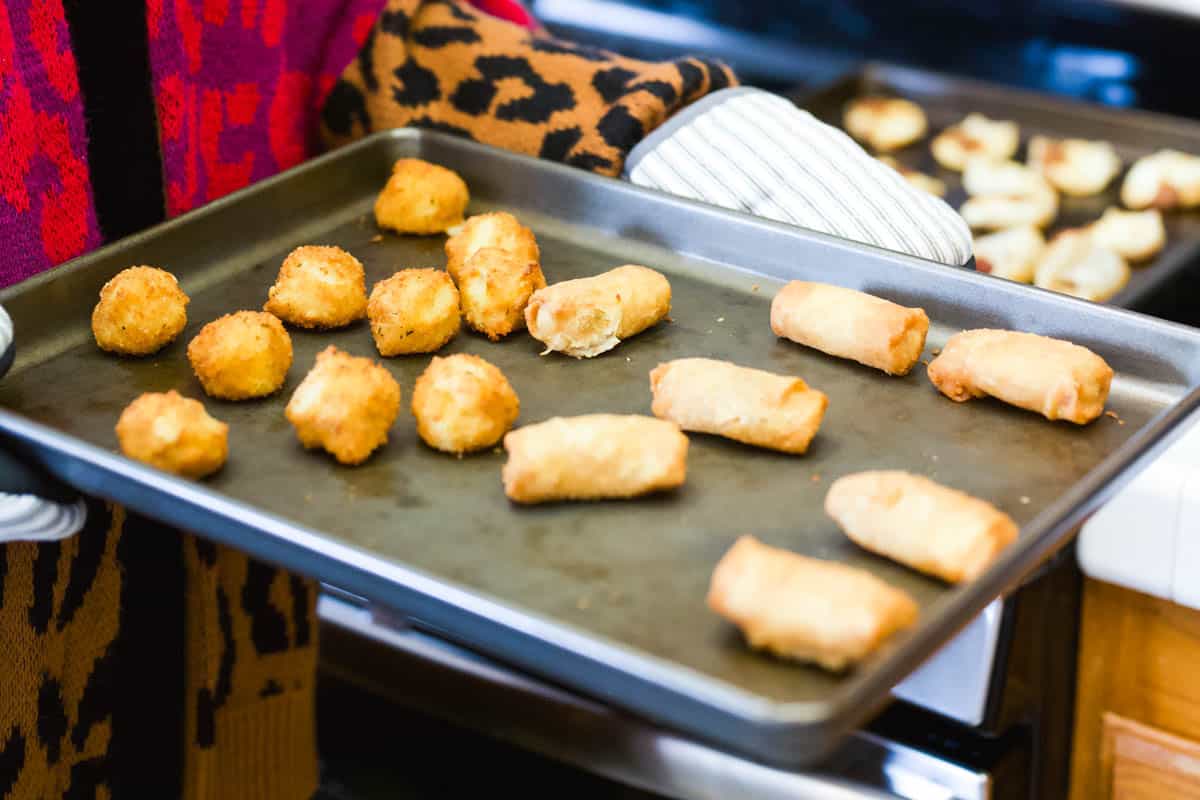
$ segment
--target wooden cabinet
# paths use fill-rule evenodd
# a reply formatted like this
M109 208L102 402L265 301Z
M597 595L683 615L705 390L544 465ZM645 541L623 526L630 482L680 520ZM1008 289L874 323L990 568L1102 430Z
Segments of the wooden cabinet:
M1200 611L1092 580L1085 582L1079 658L1071 800L1200 800Z

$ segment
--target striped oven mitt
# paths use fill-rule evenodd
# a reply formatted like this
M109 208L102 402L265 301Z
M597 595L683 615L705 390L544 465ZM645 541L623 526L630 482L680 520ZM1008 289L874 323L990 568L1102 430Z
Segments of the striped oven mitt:
M963 219L941 199L911 186L899 173L873 158L842 131L823 123L785 98L757 89L742 87L720 90L681 110L637 145L626 160L624 176L635 184L952 266L965 266L972 257L972 237Z

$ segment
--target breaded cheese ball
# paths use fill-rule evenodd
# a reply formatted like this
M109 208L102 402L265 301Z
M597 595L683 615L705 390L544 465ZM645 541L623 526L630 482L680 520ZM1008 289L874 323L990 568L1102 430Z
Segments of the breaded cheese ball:
M282 386L293 359L293 351L290 337L278 318L265 312L239 311L221 317L205 325L189 344L186 356L207 395L228 400L240 400L267 396L279 390Z
M514 331L525 327L524 310L532 294L547 285L539 264L535 262L521 262L509 253L498 248L486 247L478 250L468 258L460 272L458 280L463 316L470 327L495 341Z
M459 293L449 275L437 269L407 269L398 272L373 286L367 311L373 337L379 353L384 356L434 352L442 347L456 335L461 325Z
M477 251L486 247L493 247L506 251L521 263L540 263L540 252L532 231L520 223L515 216L507 212L493 212L470 217L445 243L445 251L447 258L447 271L457 283L460 279L460 272L470 257Z
M330 345L317 356L314 366L293 394L285 410L285 416L293 426L302 445L310 449L321 447L343 464L354 465L364 462L373 451L387 442L388 432L398 415L401 399L401 387L385 368L367 358L352 356Z
M412 411L416 419L418 435L429 446L448 453L461 454L494 446L509 431L519 414L519 399L506 378L499 369L482 358L465 354L456 354L445 358L435 357L416 383L413 390Z
M210 416L199 401L184 397L173 390L164 393L144 393L127 406L121 415L115 429L122 453L130 458L184 477L199 478L212 474L223 466L228 457L228 426Z
M301 246L292 251L283 262L274 285L270 289L264 310L297 327L331 329L345 326L365 316L367 302L364 266L351 254L336 246Z
M391 176L375 202L374 211L378 227L404 234L437 234L461 223L469 198L468 186L457 173L447 168L418 159L400 159L394 164Z
M187 322L186 308L190 300L179 286L175 276L162 269L146 266L134 266L121 271L105 284L92 314L92 330L98 346L105 351L134 356L149 355L163 348L181 333Z

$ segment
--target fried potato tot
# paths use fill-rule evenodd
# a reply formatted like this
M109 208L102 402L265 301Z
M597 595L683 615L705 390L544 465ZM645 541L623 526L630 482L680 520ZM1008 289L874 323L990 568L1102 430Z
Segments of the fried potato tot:
M174 275L162 269L146 266L134 266L121 271L105 284L92 314L92 330L98 346L103 350L123 355L142 356L156 352L174 340L186 326L189 298L180 288Z
M534 292L525 310L526 324L532 336L546 345L545 353L556 351L578 358L590 358L611 350L623 340L642 332L665 318L670 313L671 289L666 277L654 270L639 265L625 265L593 277L565 281Z
M544 276L537 262L520 262L509 253L498 248L484 247L472 254L460 270L457 279L461 300L463 316L470 327L496 341L514 331L525 327L524 310L534 292L547 286Z
M413 390L412 413L416 419L418 436L429 446L448 453L461 454L494 446L509 431L519 414L519 400L506 377L499 369L482 358L465 354L456 354L445 358L435 357L417 380Z
M293 359L293 351L290 336L278 318L265 312L241 311L225 315L205 325L188 345L187 355L192 368L207 395L228 400L239 400L262 397L272 394L282 387Z
M355 465L363 462L378 448L387 443L389 430L398 415L401 401L401 388L386 368L366 358L352 356L330 345L317 356L314 366L294 392L285 410L285 416L294 427L301 444L308 449L323 448L342 464Z
M678 487L685 482L688 439L675 423L639 415L594 414L567 418L556 417L541 423L524 426L507 434L503 439L509 457L501 472L506 495L517 503L536 503L561 500L623 499Z
M424 235L441 233L462 222L464 213L469 201L468 186L457 173L445 167L418 159L405 158L394 163L391 176L375 201L374 212L378 227L399 233Z
M143 393L124 409L115 428L121 451L127 457L183 477L201 478L216 472L225 464L228 454L228 426L210 416L199 401L184 397L173 390L164 393Z
M408 354L435 352L457 335L461 325L460 295L449 275L437 269L407 269L398 272L373 286L367 310L373 337L379 353L386 357Z
M333 329L345 326L365 316L367 302L364 266L351 254L336 246L302 246L292 251L283 261L275 283L270 289L264 309L285 322L303 328Z
M540 264L540 253L535 237L531 230L520 223L516 217L507 212L493 212L470 217L445 242L445 253L447 257L447 271L457 284L460 280L460 273L469 258L477 251L486 247L498 248L508 253L521 264L530 263Z
M889 585L866 571L838 563L812 558L763 544L750 535L740 537L714 568L706 602L711 610L739 626L751 647L799 661L813 662L830 671L840 671L866 657L897 632L913 626L919 614L917 603L906 593Z
M927 130L926 114L917 104L901 98L876 96L855 99L848 104L844 113L844 127L854 138L867 144L874 150L886 152L902 148L924 136Z

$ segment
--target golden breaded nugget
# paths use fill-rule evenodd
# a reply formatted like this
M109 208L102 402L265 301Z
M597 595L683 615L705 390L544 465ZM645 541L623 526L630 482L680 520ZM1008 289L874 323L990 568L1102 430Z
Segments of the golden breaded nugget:
M518 329L525 327L524 309L533 293L547 285L539 265L535 262L520 262L509 253L498 248L486 247L478 250L468 258L457 278L464 318L470 327L495 341Z
M448 453L461 454L493 446L506 434L519 415L519 400L506 377L499 369L482 358L465 354L456 354L445 358L435 357L416 382L413 392L412 412L417 422L417 431L422 440L431 447Z
M391 176L378 196L374 208L377 226L404 234L438 234L462 222L464 212L469 201L468 186L457 173L442 166L418 159L405 158L394 163Z
M125 355L146 355L154 353L175 339L186 326L188 297L179 286L175 276L164 270L147 266L134 266L121 271L104 285L92 315L92 330L98 346L103 350Z
M486 247L493 247L506 251L519 262L540 264L540 253L535 237L531 230L520 223L515 216L507 212L493 212L470 217L446 240L447 271L457 283L460 279L460 271L475 252Z
M189 344L187 351L189 361L206 394L226 400L238 400L268 396L282 387L293 358L291 339L279 318L265 312L240 311L225 315L205 325Z
M381 355L386 356L432 352L441 348L456 335L461 325L459 293L449 275L437 269L407 269L398 272L373 286L368 305L368 315L374 340Z
M121 450L124 455L168 472L191 478L200 478L218 471L228 459L228 425L209 416L200 401L184 397L172 390L165 393L144 393L124 409L115 428Z
M738 626L751 646L784 657L817 664L830 671L839 671L865 658L898 631L912 627L918 616L918 606L908 594L887 584L866 571L768 546L747 535L740 537L714 568L707 600L710 609Z
M283 261L275 283L270 289L264 310L291 324L305 328L338 328L363 318L366 313L365 271L362 264L348 252L336 246L303 246L295 249Z
M321 447L343 464L354 465L365 461L373 451L387 442L388 432L398 415L401 399L401 388L386 368L366 358L352 356L330 345L317 356L314 366L293 394L285 410L285 416L294 427L301 444L310 449Z

